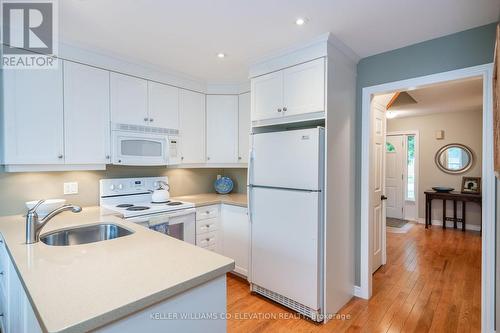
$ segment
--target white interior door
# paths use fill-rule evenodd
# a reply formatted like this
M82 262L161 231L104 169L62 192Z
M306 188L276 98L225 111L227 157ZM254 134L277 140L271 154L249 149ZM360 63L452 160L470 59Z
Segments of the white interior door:
M320 282L319 241L320 234L319 225L319 193L315 192L262 188L254 187L250 189L251 202L250 206L252 210L251 215L251 282L267 289L273 291L314 309L318 309L320 305L319 288Z
M400 135L391 135L386 138L387 142L386 157L386 180L385 184L386 188L385 192L387 197L386 210L387 217L402 219L403 217L403 187L404 171L403 167L404 153L404 136Z
M382 198L385 194L384 189L385 184L384 177L384 162L385 142L386 124L385 109L377 104L372 103L372 125L371 134L372 138L371 142L372 146L370 160L372 172L370 179L371 202L370 209L370 234L372 237L372 272L375 272L384 262L383 250L385 246L385 212Z

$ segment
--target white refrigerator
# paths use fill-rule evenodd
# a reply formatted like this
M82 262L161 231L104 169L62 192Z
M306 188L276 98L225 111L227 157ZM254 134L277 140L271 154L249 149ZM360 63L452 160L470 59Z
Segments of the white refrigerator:
M320 127L305 129L252 134L248 178L249 213L251 225L251 252L250 279L252 291L259 293L315 320L321 321L318 315L322 313L323 295L323 246L324 212L323 204L324 188L324 129Z

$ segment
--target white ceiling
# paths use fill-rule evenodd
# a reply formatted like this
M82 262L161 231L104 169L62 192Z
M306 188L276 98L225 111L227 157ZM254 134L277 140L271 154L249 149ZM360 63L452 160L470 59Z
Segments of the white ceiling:
M400 103L396 102L389 110L394 113L395 118L422 116L430 114L452 112L481 111L483 95L482 88L482 78L475 78L471 79L451 81L446 83L438 84L419 89L413 90L407 92L417 103ZM393 94L384 94L376 97L380 104L383 101L389 101Z
M245 81L249 64L276 51L307 41L325 32L331 32L360 56L364 57L493 22L498 20L500 9L500 0L435 0L431 1L413 0L203 0L59 0L61 15L59 31L64 42L93 49L105 53L117 55L125 60L141 62L159 67L168 71L175 70L208 82L233 83ZM308 17L310 22L303 26L293 24L297 17ZM221 60L216 57L217 52L227 52L227 57Z

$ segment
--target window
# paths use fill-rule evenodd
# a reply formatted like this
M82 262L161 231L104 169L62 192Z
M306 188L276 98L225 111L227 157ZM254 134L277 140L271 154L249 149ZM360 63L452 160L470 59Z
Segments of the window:
M396 149L395 149L394 145L388 142L386 142L386 152L391 153L396 152Z
M462 160L462 149L458 148L451 148L447 150L447 161L448 169L455 170L459 170L464 167L463 166L464 164Z
M409 135L406 137L407 143L407 173L406 196L406 200L413 201L415 200L415 135Z

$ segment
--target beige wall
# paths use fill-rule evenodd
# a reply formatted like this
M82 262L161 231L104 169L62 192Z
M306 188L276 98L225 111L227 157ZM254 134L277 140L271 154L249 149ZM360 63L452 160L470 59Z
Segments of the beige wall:
M420 139L419 166L419 190L418 198L419 202L418 215L422 219L425 215L425 200L424 191L434 186L450 186L460 191L463 176L481 176L482 168L482 112L478 111L455 113L440 113L426 116L390 119L387 123L388 132L411 130L418 130ZM443 146L450 143L461 143L471 148L475 157L475 162L472 168L464 174L454 175L447 174L438 169L434 162L435 153ZM480 224L480 210L477 205L472 203L467 205L467 223ZM442 220L442 204L434 200L433 205L433 219ZM438 140L434 138L436 130L444 130L444 140ZM450 202L447 207L448 214L452 214L452 203Z
M105 178L164 176L168 176L171 187L171 195L175 196L208 192L214 192L213 184L218 174L226 175L232 178L235 183L234 192L246 192L246 169L167 169L163 167L128 167L108 166L107 171L61 172L23 173L8 173L0 172L0 215L9 215L23 213L26 209L23 202L45 198L65 198L69 202L84 206L93 206L99 204L99 180ZM77 181L79 185L79 193L75 195L63 195L63 182Z

